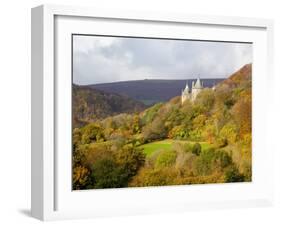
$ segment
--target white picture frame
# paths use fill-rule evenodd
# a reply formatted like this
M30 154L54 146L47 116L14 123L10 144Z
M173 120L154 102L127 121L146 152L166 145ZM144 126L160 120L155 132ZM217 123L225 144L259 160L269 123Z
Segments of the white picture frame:
M147 12L115 11L65 6L44 5L32 9L32 187L31 213L33 217L43 220L49 220L94 217L181 211L201 209L265 206L273 204L273 184L272 177L268 177L273 171L273 150L269 149L266 139L258 139L266 136L266 119L270 106L270 98L273 90L263 90L265 85L270 86L273 82L272 66L273 60L273 24L271 20L248 18L171 14ZM99 30L98 33L105 34L138 35L153 35L157 26L165 29L158 29L158 37L170 35L173 30L178 37L198 39L202 35L203 39L235 41L252 41L254 45L254 57L253 76L257 79L253 81L254 90L253 117L253 156L255 160L253 172L253 182L244 184L235 184L219 185L221 184L182 186L173 186L150 188L111 189L104 191L91 191L73 192L69 186L71 175L70 162L71 156L66 156L68 152L62 151L61 140L65 140L65 147L69 147L70 128L61 131L60 123L67 123L71 110L69 102L59 108L69 109L66 117L62 117L58 106L60 99L69 100L70 95L67 81L71 81L71 74L69 66L70 59L68 54L71 50L68 37L78 29L81 33L95 32L88 27L102 28L98 25L104 21L108 23L103 30ZM195 29L201 27L190 36L179 32L178 25L182 28L189 26ZM138 24L139 24L140 30L131 29L127 34L124 30ZM96 200L90 205L86 204L86 200ZM262 147L265 151L262 156L259 151ZM217 29L215 33L212 29ZM62 160L64 155L66 160ZM144 198L145 194L149 198Z

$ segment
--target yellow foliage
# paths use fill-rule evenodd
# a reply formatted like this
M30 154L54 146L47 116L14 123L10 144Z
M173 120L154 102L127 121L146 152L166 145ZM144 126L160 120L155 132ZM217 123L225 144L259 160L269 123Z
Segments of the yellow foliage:
M73 169L73 183L78 187L85 186L88 179L90 173L87 168L86 168L82 166L78 166Z

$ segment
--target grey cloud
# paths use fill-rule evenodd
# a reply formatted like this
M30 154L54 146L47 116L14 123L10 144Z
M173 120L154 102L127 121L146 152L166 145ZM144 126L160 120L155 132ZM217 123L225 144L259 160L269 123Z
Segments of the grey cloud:
M225 77L237 70L245 64L252 62L252 44L213 42L168 40L127 38L114 38L90 36L75 36L73 46L73 70L74 82L78 84L88 84L112 82L117 81L145 79L184 79L193 78L199 76L203 78Z

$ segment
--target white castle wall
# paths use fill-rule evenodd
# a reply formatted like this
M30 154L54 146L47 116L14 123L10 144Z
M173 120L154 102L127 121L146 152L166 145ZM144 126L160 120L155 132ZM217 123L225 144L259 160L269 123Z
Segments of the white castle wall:
M191 99L191 101L194 101L199 93L200 93L203 88L203 81L202 84L198 78L197 82L198 82L196 86L194 82L192 82L192 84L191 93L187 92L189 91L187 85L185 89L185 90L182 91L181 99L182 105L187 99ZM199 83L199 87L198 85Z
M195 100L197 96L200 92L202 89L194 89L193 87L192 91L191 100L194 101Z

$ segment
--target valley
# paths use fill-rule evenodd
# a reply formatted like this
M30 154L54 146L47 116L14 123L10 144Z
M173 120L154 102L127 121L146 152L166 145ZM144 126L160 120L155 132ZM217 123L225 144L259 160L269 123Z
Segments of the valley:
M252 78L251 64L248 64L224 80L218 80L215 85L206 85L194 100L187 99L183 102L180 95L187 82L181 81L181 86L176 89L168 89L159 90L154 88L154 95L146 90L144 85L142 91L143 95L136 98L138 92L135 84L134 93L128 84L133 82L124 83L126 94L119 94L117 87L123 87L109 84L110 90L97 90L99 86L87 87L75 87L73 94L74 103L73 108L73 156L73 190L90 189L153 186L218 183L243 182L252 180ZM154 104L146 105L141 100L158 100ZM170 90L178 90L175 94Z

